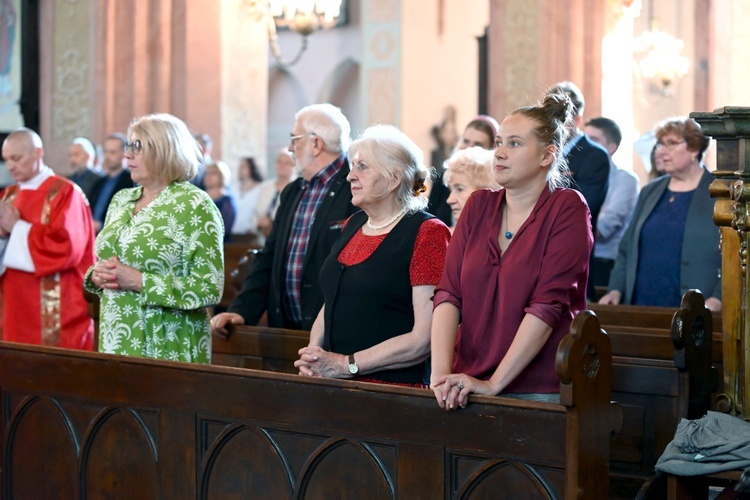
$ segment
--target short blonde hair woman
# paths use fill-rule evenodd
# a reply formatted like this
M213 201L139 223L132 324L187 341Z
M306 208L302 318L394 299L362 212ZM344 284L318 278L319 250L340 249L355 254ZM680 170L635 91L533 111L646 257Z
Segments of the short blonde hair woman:
M89 269L84 282L86 289L101 296L99 351L107 353L138 356L169 360L210 363L211 341L207 307L219 303L223 290L223 231L221 215L208 194L188 182L196 173L201 154L185 123L172 115L156 114L135 119L129 128L125 156L133 178L140 186L119 191L111 201L104 226L97 238L95 248L99 261Z
M454 227L467 200L472 193L480 189L499 189L500 185L495 181L494 164L494 152L479 146L475 146L466 149L456 150L450 158L444 162L445 171L443 175L443 182L451 190L447 202L451 206L454 222Z
M183 121L170 114L154 114L134 119L128 130L128 137L136 136L143 147L143 158L149 165L160 166L153 171L154 177L164 184L189 180L195 176L202 161L202 153L197 143Z

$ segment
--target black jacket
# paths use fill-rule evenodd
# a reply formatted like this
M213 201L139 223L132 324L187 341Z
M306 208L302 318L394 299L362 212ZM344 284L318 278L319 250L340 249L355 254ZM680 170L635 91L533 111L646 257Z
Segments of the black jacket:
M130 172L128 169L124 169L119 175L114 189L107 200L107 207L108 207L114 194L123 189L135 187L135 183L132 181ZM97 181L97 182L94 186L92 193L92 198L90 201L90 206L93 214L94 209L98 202L102 188L109 177L103 177ZM101 222L103 223L106 219L106 215L107 211L105 211L105 217Z
M596 223L608 189L610 168L610 160L607 151L602 147L592 141L584 134L565 157L575 183L573 187L582 193L589 207L592 220L592 230L596 235Z
M302 321L300 325L294 325L283 309L283 296L285 285L285 267L292 222L303 193L301 177L289 184L281 194L277 214L271 231L263 249L258 252L245 280L241 291L227 311L240 314L248 325L256 325L264 312L268 312L268 323L269 327L310 329L323 304L323 298L319 283L319 272L334 243L341 233L343 222L357 210L351 203L351 189L346 177L349 171L349 164L347 160L335 176L328 194L321 203L314 221L302 270L301 295Z

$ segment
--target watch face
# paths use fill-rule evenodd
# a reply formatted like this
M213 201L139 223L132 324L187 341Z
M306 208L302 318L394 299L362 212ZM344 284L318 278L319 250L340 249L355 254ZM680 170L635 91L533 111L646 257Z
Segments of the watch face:
M349 367L349 372L354 375L358 373L358 366L355 364L350 364Z

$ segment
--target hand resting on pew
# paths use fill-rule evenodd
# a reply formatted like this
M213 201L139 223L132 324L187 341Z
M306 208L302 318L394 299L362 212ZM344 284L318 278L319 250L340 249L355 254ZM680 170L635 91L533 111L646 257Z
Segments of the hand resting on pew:
M424 387L420 363L429 357L430 349L430 327L432 315L430 298L434 291L434 286L418 286L413 289L414 317L414 327L410 332L395 336L365 349L358 350L350 355L334 352L324 349L325 339L325 328L324 323L325 305L321 310L311 330L310 345L299 350L300 359L294 362L294 366L298 368L300 375L309 376L350 379L358 376L369 375L376 381L414 384ZM409 378L414 371L418 372L415 378ZM413 371L415 365L420 369Z
M213 317L210 322L212 334L225 339L229 337L229 332L226 325L244 325L245 321L243 317L236 313L224 312Z
M466 406L470 393L493 396L502 393L508 386L531 362L546 344L552 332L552 328L534 315L527 314L521 324L506 354L489 380L481 380L465 373L433 372L431 386L440 407L448 411ZM457 318L458 309L450 303L444 303L436 308L434 318L437 325L443 324L450 328L451 322L449 317L443 322L444 317L449 315ZM443 359L438 352L442 354L448 352L447 345L441 350L436 349L433 358L433 371L440 365L449 366L453 359ZM452 336L447 333L436 337L450 340ZM455 313L446 311L450 307Z
M608 305L619 305L621 301L622 295L620 291L616 290L611 290L600 298L598 302L599 304Z

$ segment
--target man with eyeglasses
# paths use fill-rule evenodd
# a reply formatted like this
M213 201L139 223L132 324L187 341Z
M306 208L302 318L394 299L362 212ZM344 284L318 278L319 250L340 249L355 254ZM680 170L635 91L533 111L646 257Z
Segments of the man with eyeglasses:
M16 183L0 192L0 285L3 297L3 325L2 340L41 345L91 350L93 346L93 324L87 313L87 304L83 296L83 277L94 261L94 233L91 213L84 195L71 181L55 174L43 161L43 142L37 133L27 128L22 128L10 133L2 144L2 155L11 175Z
M265 311L268 315L268 326L283 328L309 330L324 302L318 279L319 271L333 244L340 234L343 223L355 210L351 202L351 189L346 177L349 170L349 162L346 154L350 141L350 124L340 109L328 104L314 104L301 109L295 116L295 124L291 132L289 149L295 157L300 177L286 187L282 193L273 227L263 249L258 253L239 294L226 312L216 316L211 320L213 333L226 337L228 324L257 324Z
M125 154L127 139L124 134L114 133L107 137L104 144L104 154L103 169L106 176L99 180L94 187L91 202L91 206L96 234L100 231L104 223L109 205L115 193L126 188L131 188L135 186L131 178L130 173L126 166Z

